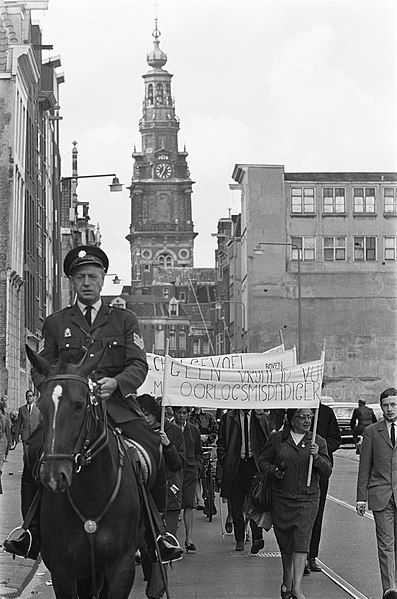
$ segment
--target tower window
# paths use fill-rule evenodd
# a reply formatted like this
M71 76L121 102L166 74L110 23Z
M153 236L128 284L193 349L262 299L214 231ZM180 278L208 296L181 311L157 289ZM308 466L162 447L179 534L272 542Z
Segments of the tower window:
M153 86L154 85L150 84L148 86L148 103L151 105L153 105Z
M172 256L168 254L161 254L160 256L159 254L158 260L159 266L164 267L172 267L173 263Z
M164 102L164 97L163 86L161 83L157 83L156 86L156 104L163 104Z

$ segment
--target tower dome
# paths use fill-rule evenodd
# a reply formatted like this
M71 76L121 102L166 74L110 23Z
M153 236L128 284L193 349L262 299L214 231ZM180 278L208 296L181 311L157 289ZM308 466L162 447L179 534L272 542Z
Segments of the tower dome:
M153 50L147 55L147 63L155 69L160 69L166 64L167 60L167 56L159 47L159 42L160 44L159 38L161 34L157 27L157 17L155 20L155 29L152 34L154 38L154 43L153 41L154 46Z

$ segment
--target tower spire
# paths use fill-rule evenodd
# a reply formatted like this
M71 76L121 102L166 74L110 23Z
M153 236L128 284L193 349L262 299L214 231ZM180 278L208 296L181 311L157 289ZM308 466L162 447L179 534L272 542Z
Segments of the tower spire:
M161 33L158 28L157 22L158 20L157 15L155 18L155 28L152 34L154 41L153 40L154 47L152 51L147 55L147 63L155 69L161 69L166 64L167 60L167 55L161 50L159 46Z

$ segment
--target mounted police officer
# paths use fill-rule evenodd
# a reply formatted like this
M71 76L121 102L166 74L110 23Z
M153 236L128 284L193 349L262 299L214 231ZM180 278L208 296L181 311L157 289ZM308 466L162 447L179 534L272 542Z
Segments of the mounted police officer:
M108 345L108 349L95 373L97 400L106 400L106 404L109 420L121 429L124 435L141 444L153 458L159 460L159 446L158 437L148 426L145 418L136 400L136 391L144 382L148 369L143 341L136 315L129 310L112 308L103 302L100 295L109 263L107 255L98 246L78 246L67 254L64 261L64 272L73 285L76 297L74 304L47 317L43 327L44 346L39 355L54 364L60 359L70 363L79 363L89 348L94 354ZM25 466L22 478L21 501L22 513L25 519L38 487L33 477L33 467L37 462L37 455L42 439L39 433L30 439L29 465ZM40 551L39 511L37 508L28 528L32 534L32 545L28 554L30 539L28 531L24 531L17 540L5 540L4 547L5 551L35 559ZM153 497L160 513L165 511L166 488L163 468L159 468L156 481L150 481ZM162 558L167 559L178 559L184 551L180 548L169 547L166 540L163 545L159 542ZM32 369L33 382L39 390L45 379L43 375Z

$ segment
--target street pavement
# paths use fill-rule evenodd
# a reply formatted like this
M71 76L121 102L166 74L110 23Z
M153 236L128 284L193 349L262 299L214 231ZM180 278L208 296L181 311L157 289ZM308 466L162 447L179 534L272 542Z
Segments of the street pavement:
M7 461L4 463L2 473L2 481L3 493L0 497L0 546L12 530L21 525L20 500L20 486L23 463L23 454L22 445L20 442L14 450L9 452ZM9 554L0 549L0 596L9 598L18 597L33 577L37 569L39 559L35 561L16 556L15 559Z
M275 599L280 597L281 573L281 561L279 551L273 532L264 533L265 548L256 555L250 554L251 542L246 543L244 552L239 553L234 551L235 543L233 534L225 533L221 524L221 511L224 520L226 516L225 504L220 504L217 495L216 504L218 511L211 524L202 512L194 511L194 530L193 539L197 547L196 553L185 554L183 560L175 563L169 573L169 594L171 599ZM8 553L0 552L0 597L4 598L36 596L45 599L52 597L51 578L43 563L20 558L13 559ZM5 539L9 531L20 524L19 500L19 489L22 467L22 448L18 445L15 451L10 452L8 460L4 465L2 481L4 493L0 496L1 518L0 529L1 539ZM312 573L304 579L304 591L307 599L345 599L352 597L359 599L368 598L352 587L326 566L324 566L325 573ZM136 599L145 599L145 585L141 569L138 565L135 583L130 597ZM182 545L184 541L182 521L178 533Z

